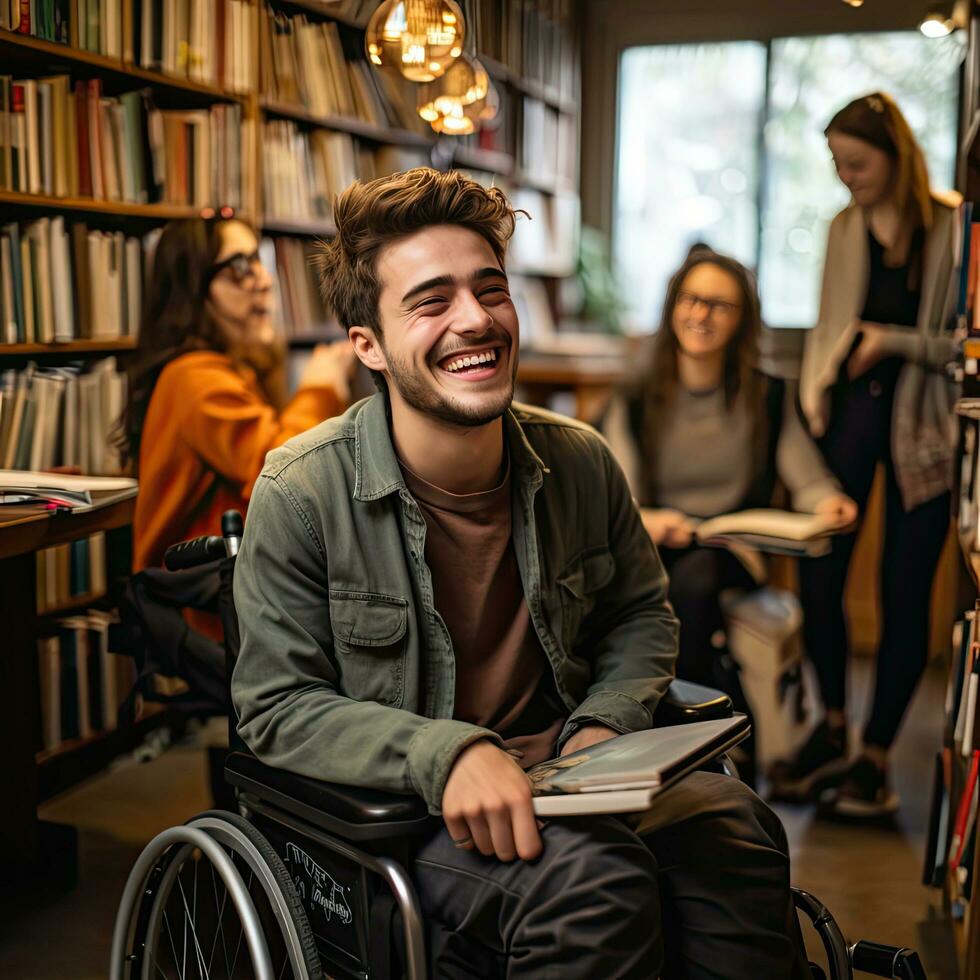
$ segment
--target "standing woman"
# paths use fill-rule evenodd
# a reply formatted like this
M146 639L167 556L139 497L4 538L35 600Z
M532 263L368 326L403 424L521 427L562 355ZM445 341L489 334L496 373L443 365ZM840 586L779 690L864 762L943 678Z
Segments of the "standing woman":
M885 512L881 583L883 621L873 705L857 758L848 766L845 708L847 643L842 596L857 532L835 538L830 555L800 564L806 648L819 676L827 716L796 757L774 771L773 795L806 798L838 784L831 806L847 816L878 816L895 811L899 800L888 784L888 753L926 663L931 586L950 519L949 493L953 447L951 391L943 369L955 352L949 332L955 302L957 201L931 193L923 155L896 103L887 94L875 93L853 101L834 116L825 131L840 180L852 194L852 203L835 217L829 232L818 323L807 336L801 379L801 400L810 428L845 492L865 508L878 462L885 471Z
M287 402L283 395L285 348L272 323L271 277L260 261L256 233L245 223L236 219L196 218L171 222L162 233L154 254L137 354L129 375L129 399L124 424L125 456L136 462L140 486L134 522L134 570L160 565L167 546L198 535L220 533L220 517L227 508L244 512L267 452L293 436L344 410L349 397L348 381L354 360L349 342L318 346L301 376L296 395Z

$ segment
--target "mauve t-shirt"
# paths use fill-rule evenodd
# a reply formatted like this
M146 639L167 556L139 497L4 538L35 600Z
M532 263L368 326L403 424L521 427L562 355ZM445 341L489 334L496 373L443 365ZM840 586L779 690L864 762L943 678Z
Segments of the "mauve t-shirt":
M418 503L427 526L425 557L431 572L435 606L449 631L455 654L456 672L454 718L496 731L522 766L527 767L552 757L567 713L556 690L552 670L531 622L512 540L511 487L509 465L499 486L484 492L456 495L428 483L401 463L406 484Z

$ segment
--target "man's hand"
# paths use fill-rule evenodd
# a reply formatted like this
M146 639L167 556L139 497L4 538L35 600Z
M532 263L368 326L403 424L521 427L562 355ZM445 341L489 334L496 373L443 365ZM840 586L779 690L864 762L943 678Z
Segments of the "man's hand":
M519 856L522 860L533 860L541 853L542 845L532 805L531 785L528 777L512 757L488 740L481 740L470 745L460 753L450 771L442 797L442 815L452 840L461 849L471 850L474 846L485 856L495 855L501 861L508 862Z
M880 324L863 321L858 324L858 330L862 335L860 342L849 358L847 364L848 377L853 380L864 374L885 357L885 332Z
M641 515L644 526L654 543L659 546L679 549L687 547L691 543L695 525L686 515L679 511L667 508L642 508Z
M606 726L593 722L582 727L566 742L560 754L562 756L618 736L620 733Z

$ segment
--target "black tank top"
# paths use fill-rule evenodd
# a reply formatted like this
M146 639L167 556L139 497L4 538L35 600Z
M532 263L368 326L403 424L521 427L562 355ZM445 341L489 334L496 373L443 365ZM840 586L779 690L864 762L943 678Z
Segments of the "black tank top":
M911 243L908 261L897 267L886 266L884 259L885 249L869 228L868 233L869 255L869 275L867 297L861 315L862 320L874 323L915 328L917 324L921 294L918 283L913 287L909 286L910 272L913 262L921 263L924 237L921 228L916 230ZM895 383L903 363L901 358L891 357L883 359L859 380L868 381L875 380L890 387Z

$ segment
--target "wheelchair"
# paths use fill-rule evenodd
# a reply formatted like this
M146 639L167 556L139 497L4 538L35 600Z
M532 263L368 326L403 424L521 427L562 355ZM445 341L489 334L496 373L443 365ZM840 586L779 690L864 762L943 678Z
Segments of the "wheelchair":
M438 826L420 798L322 782L266 766L248 751L238 735L228 683L229 750L223 776L234 792L238 811L212 810L159 834L142 851L130 873L117 912L111 941L110 980L156 980L160 978L214 978L380 980L427 979L426 930L411 875L414 840ZM924 980L925 974L915 951L863 941L848 946L831 913L812 894L793 888L797 910L815 927L826 953L830 980L849 980L857 970L876 976ZM164 563L171 573L211 565L221 581L217 598L224 630L227 678L231 676L240 640L232 593L234 565L242 530L241 515L228 511L222 520L222 536L204 537L170 547ZM675 680L657 709L655 725L672 725L732 716L732 706L727 694ZM811 963L812 977L829 980L822 968ZM713 762L731 772L722 756Z

